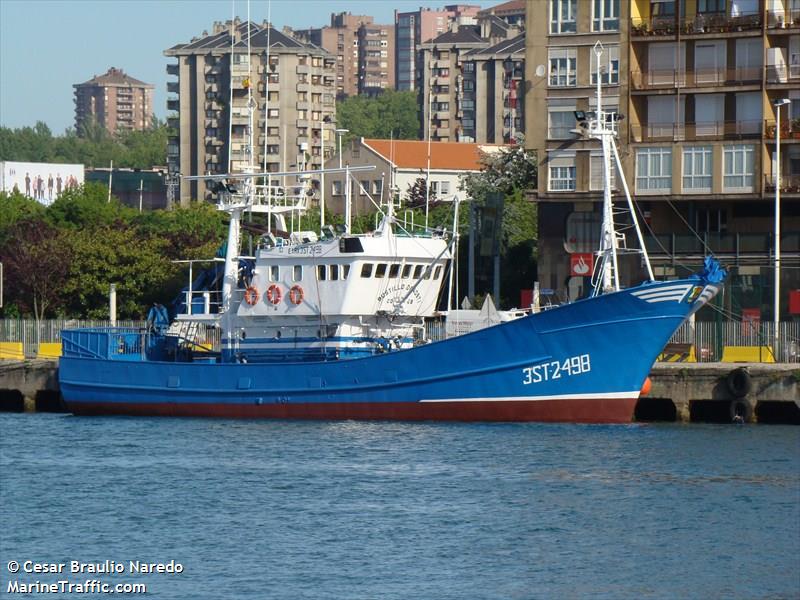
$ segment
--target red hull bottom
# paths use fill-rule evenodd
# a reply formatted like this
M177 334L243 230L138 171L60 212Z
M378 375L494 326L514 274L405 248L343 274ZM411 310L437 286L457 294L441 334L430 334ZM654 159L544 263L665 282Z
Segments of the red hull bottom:
M69 408L75 415L113 415L263 419L349 420L451 421L470 422L562 422L585 423L631 423L637 398L595 399L520 401L427 402L276 404L264 405L211 403L97 403L67 402Z

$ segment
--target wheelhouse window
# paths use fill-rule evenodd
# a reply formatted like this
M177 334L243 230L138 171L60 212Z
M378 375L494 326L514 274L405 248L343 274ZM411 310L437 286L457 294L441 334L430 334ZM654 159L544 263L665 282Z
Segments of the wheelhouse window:
M441 265L437 265L434 272L434 279L436 280L440 279L442 272L442 267Z
M413 276L416 280L420 278L422 274L423 266L421 265L416 265L414 269L414 273Z
M393 264L390 266L389 273L389 277L392 278L397 278L399 274L400 269L400 265L398 264Z
M376 265L375 276L377 278L381 278L385 277L387 268L387 264L385 263L380 263Z
M275 282L280 280L279 273L279 266L277 265L271 265L269 271L269 279L271 282Z
M334 265L330 265L330 279L333 280L339 280L340 270L339 265L333 264Z
M297 282L298 281L302 281L303 277L303 267L300 265L296 265L294 266L293 267L293 281Z
M327 266L325 265L317 265L318 280L323 281L327 279Z
M373 265L370 263L366 263L362 265L361 273L361 277L363 278L367 278L371 277L373 269Z
M412 265L408 264L407 264L403 266L402 273L402 278L406 279L410 277L412 269Z

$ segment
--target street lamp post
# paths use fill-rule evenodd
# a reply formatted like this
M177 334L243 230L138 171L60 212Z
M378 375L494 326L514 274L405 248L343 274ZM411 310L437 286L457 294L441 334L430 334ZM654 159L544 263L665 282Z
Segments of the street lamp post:
M775 188L775 258L774 281L774 345L773 352L778 353L779 337L780 303L780 262L781 258L780 241L780 200L781 178L780 137L781 132L780 121L780 117L781 107L790 103L790 99L785 98L775 100L773 103L775 107L776 117Z
M335 132L337 136L338 149L339 159L339 168L342 168L342 153L341 142L343 135L349 132L349 129L337 128Z

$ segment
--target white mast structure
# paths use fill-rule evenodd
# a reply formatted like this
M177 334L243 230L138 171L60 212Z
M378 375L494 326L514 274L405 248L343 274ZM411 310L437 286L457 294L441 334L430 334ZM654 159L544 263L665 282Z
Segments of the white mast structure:
M597 60L596 73L596 90L597 104L594 118L588 118L588 136L601 141L603 155L603 216L600 245L596 262L599 266L593 277L593 297L603 292L616 291L620 289L618 262L618 254L627 250L624 245L624 235L616 232L614 220L614 210L612 194L612 164L616 166L627 200L628 206L639 243L639 249L634 251L642 254L650 282L655 279L635 210L629 188L625 180L616 144L617 133L615 115L611 112L606 113L602 109L601 59L604 49L599 40L594 46L594 52Z

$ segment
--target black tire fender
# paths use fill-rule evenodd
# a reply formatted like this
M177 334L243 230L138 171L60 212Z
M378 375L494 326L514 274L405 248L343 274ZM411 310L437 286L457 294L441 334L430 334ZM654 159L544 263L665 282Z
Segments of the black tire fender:
M726 383L728 390L735 398L742 398L748 395L752 389L752 379L746 367L739 367L730 372L727 376Z

